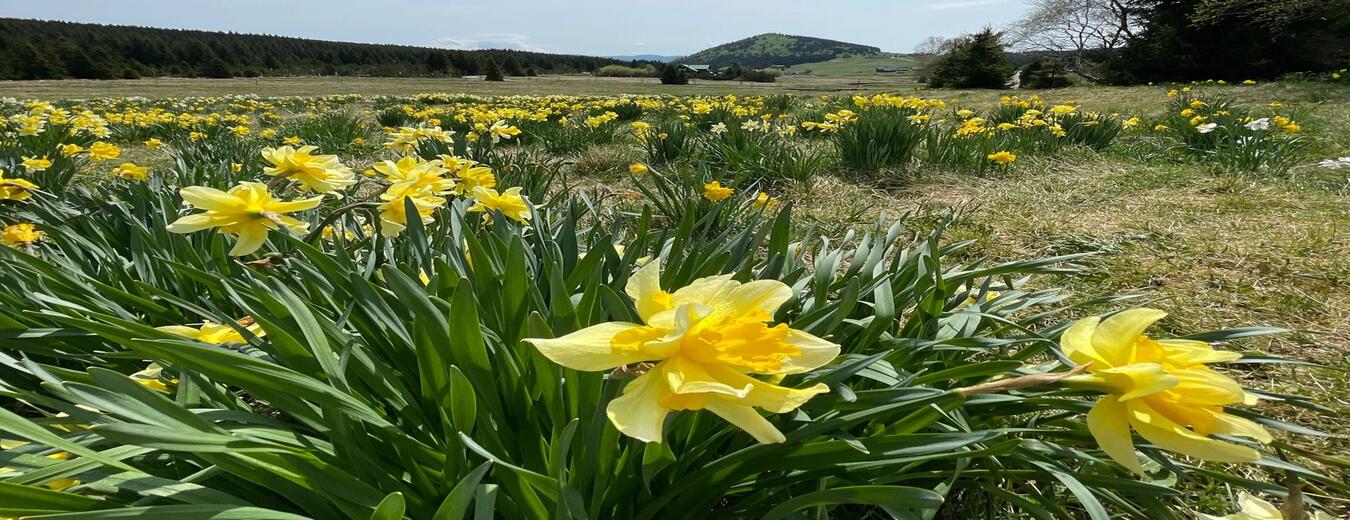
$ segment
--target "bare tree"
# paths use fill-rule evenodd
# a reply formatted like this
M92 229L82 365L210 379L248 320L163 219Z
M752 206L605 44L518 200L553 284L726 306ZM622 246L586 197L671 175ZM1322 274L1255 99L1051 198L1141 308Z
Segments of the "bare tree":
M1084 58L1087 52L1098 49L1113 49L1123 46L1136 28L1138 21L1134 19L1131 7L1135 0L1031 0L1028 14L1013 25L1007 33L1013 47L1021 50L1072 53L1072 61L1075 72L1092 79L1087 73Z
M950 45L951 40L940 36L929 36L916 45L913 51L916 54L924 54L935 55L944 53Z

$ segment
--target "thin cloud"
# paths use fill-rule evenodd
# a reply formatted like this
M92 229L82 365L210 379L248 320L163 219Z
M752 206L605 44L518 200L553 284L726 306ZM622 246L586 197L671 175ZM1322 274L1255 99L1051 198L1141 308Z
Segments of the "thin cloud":
M431 44L436 47L460 50L502 49L541 52L546 52L546 50L531 43L528 35L517 33L484 33L457 37L442 37Z
M970 9L989 5L1005 3L1010 0L955 0L953 1L942 1L929 4L923 7L923 9L931 11L958 10Z

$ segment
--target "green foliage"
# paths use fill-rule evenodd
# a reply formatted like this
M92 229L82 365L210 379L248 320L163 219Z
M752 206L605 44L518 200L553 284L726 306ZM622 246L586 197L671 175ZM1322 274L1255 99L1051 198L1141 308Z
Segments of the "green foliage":
M603 77L651 77L656 76L656 72L655 68L650 66L644 67L633 67L615 64L602 66L594 71L592 75Z
M513 62L523 70L537 67L556 73L591 71L603 66L626 64L616 59L507 50L449 50L418 47L335 42L275 36L0 18L0 34L6 35L5 45L0 45L0 79L53 79L70 78L107 79L146 76L172 76L225 78L237 75L295 75L438 76L454 73L481 74L480 61Z
M1004 53L1001 35L989 27L980 32L963 36L953 43L948 51L937 59L927 72L929 85L933 87L1002 89L1013 71Z
M1067 76L1068 72L1062 60L1054 59L1037 58L1022 68L1021 83L1022 88L1041 89L1063 88L1072 85Z
M876 172L888 167L903 167L913 159L916 149L924 140L928 132L927 127L913 122L908 118L920 112L911 108L877 107L862 112L855 123L844 125L833 137L835 148L842 164L853 169Z
M667 85L684 85L689 83L689 78L683 69L673 64L668 63L663 67L660 79L661 83Z
M326 112L311 116L298 118L285 126L280 131L281 135L299 137L304 144L317 146L322 153L347 153L367 147L358 143L372 140L372 130L357 116L342 112Z

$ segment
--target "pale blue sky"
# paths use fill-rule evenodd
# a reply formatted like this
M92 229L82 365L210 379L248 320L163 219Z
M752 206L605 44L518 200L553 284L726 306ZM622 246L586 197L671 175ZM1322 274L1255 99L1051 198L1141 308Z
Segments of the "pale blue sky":
M1001 26L1019 17L1025 9L1024 0L522 0L513 1L399 0L0 0L0 16L270 34L332 40L468 48L508 48L596 55L656 54L678 55L768 31L828 38L881 47L885 51L906 52L927 35L952 36L988 25Z

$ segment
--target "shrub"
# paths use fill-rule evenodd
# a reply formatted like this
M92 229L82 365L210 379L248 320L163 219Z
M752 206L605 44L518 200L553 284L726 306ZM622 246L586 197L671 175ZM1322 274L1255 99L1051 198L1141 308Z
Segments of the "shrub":
M1021 88L1044 89L1063 88L1072 85L1067 76L1068 72L1062 60L1055 59L1036 58L1021 69Z
M959 38L946 53L940 56L927 72L929 86L934 87L967 88L983 88L1000 89L1004 88L1013 70L1004 53L1001 41L1001 33L996 33L989 27L980 32Z
M592 75L604 77L652 77L656 76L656 72L654 68L650 67L631 67L620 65L606 65L596 70Z

